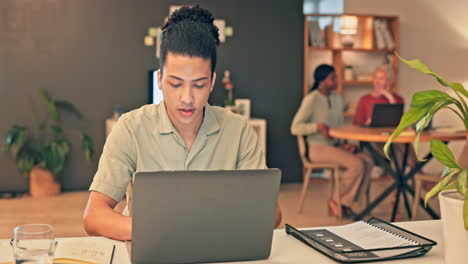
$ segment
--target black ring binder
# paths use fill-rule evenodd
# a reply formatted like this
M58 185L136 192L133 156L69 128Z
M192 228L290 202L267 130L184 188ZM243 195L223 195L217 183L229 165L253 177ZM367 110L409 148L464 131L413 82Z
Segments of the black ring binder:
M310 230L299 230L287 224L285 230L287 234L292 236L308 246L317 250L321 253L334 260L343 263L358 263L408 258L421 256L429 252L431 248L437 244L436 242L427 238L421 236L377 218L373 217L366 221L361 221L387 233L407 241L411 245L403 244L398 246L373 248L368 249L362 248L345 238L338 236L325 228L318 228ZM337 243L341 243L342 247L332 247ZM333 241L332 243L325 241Z

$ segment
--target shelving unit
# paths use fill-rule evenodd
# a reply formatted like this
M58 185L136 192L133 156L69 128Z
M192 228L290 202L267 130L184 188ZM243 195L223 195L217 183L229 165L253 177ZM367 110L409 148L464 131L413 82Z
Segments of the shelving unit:
M386 61L392 65L394 76L394 81L392 87L393 92L398 90L398 61L394 53L399 50L399 20L398 16L365 15L351 14L336 15L330 14L310 14L304 16L304 82L303 91L306 96L313 82L313 72L316 66L323 63L331 64L335 67L338 82L337 93L342 94L349 103L357 103L358 98L354 98L351 94L350 98L346 98L345 92L353 90L358 87L363 88L370 92L372 88L372 80L369 78L363 79L344 80L344 66L349 65L354 66L355 75L364 74L370 77L375 68ZM351 47L343 45L343 37L341 25L343 17L354 17L353 20L357 21L356 34L352 35L347 35L354 43ZM378 31L380 35L380 39L376 39L376 19L379 22L384 21L387 32L389 32L394 45L390 48L378 48L378 43L382 47L381 31ZM317 27L321 37L322 45L312 46L311 34L317 37ZM354 113L347 113L346 116L352 116ZM358 67L365 69L356 69ZM314 23L313 27L310 23Z

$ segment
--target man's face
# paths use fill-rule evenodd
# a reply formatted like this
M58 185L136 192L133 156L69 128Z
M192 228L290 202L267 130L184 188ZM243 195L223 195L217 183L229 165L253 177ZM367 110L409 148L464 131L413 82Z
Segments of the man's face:
M173 124L178 130L183 127L198 128L203 119L203 109L213 88L215 82L216 74L215 72L211 78L211 60L198 57L192 57L185 55L181 55L168 52L165 62L163 72L158 71L158 81L163 93L167 112L170 119Z
M386 72L381 71L377 71L374 75L373 81L374 89L377 90L384 90L388 88L389 86L389 81L390 81Z

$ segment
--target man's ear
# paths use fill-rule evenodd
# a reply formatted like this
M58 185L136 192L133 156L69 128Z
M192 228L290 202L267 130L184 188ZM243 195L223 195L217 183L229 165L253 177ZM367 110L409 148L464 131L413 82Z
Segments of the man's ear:
M213 72L212 80L210 92L211 93L214 87L216 79L216 72Z
M162 89L162 74L161 69L158 69L157 72L157 79L158 87L161 91Z

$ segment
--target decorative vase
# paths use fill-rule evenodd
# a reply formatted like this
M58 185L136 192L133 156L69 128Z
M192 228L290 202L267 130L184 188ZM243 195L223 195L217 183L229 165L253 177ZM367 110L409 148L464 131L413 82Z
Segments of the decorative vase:
M464 197L455 190L449 190L438 193L440 203L442 227L443 231L445 263L456 264L466 263L466 259L462 252L468 248L468 231L464 229L463 215ZM466 141L463 149L457 161L462 168L468 168L468 133L466 133L467 140Z
M468 231L464 229L463 216L463 210L464 198L455 190L448 190L439 193L439 197L441 212L442 229L443 229L445 263L456 264L465 264L467 260L465 255L461 253L468 249Z
M61 190L61 185L58 183L56 183L53 176L49 170L45 170L37 166L31 170L30 175L30 195L33 197L41 197L54 196L60 194Z

